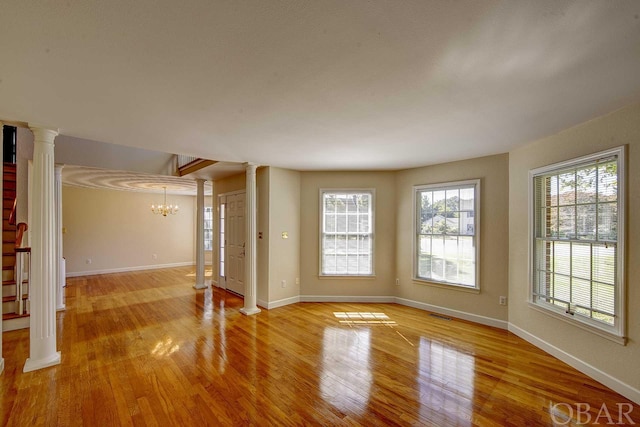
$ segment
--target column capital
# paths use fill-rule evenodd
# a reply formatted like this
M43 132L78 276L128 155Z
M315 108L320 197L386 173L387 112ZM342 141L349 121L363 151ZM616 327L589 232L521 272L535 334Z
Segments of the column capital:
M250 162L246 162L242 164L244 165L246 171L249 172L255 172L257 168L259 165L255 163Z
M50 128L42 126L35 125L30 123L29 128L32 132L34 136L34 141L53 144L55 138L59 133L59 129L55 128Z

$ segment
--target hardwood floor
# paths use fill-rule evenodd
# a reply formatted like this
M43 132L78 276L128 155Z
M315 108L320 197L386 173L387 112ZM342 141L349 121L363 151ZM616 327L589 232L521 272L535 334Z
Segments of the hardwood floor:
M335 425L360 426L401 425L468 426L576 425L588 419L606 425L608 420L602 411L603 404L613 423L640 423L640 408L629 401L508 332L467 322L430 316L427 312L393 304L300 303L247 317L239 313L243 300L220 289L197 291L190 287L194 281L190 267L68 279L66 311L58 314L58 348L62 353L62 365L34 372L21 373L28 352L28 330L4 333L5 372L0 378L0 404L2 424L11 426L68 425L102 426L233 425Z

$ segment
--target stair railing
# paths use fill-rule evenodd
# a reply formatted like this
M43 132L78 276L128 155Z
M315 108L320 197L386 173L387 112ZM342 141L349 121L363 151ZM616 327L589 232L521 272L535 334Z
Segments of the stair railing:
M24 233L28 228L26 223L20 222L22 223L17 224L17 230L15 246L16 261L14 274L16 285L16 313L21 315L30 313L30 279L31 247L22 247L22 242ZM27 297L25 301L24 296L25 282L26 283Z

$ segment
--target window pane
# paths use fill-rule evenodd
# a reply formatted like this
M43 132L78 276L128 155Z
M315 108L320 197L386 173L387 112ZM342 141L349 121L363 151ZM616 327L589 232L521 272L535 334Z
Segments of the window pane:
M598 205L598 240L617 241L617 203L602 203Z
M556 273L560 273L566 275L570 275L571 263L571 244L568 242L555 242L554 249L554 256L553 260L554 270Z
M591 276L591 244L580 244L574 243L572 246L572 256L571 260L572 264L572 275L575 277L590 280Z
M596 236L596 204L588 204L588 205L577 206L577 238L582 239L595 240Z
M577 204L596 203L596 167L589 167L587 168L580 169L576 171L577 180L576 184L577 186Z
M593 246L593 280L604 283L613 285L615 282L615 266L616 262L615 255L616 250L614 246Z
M570 206L566 207L559 207L559 238L575 238L575 206Z
M559 203L562 207L562 205L571 205L575 204L575 172L568 173L559 175Z

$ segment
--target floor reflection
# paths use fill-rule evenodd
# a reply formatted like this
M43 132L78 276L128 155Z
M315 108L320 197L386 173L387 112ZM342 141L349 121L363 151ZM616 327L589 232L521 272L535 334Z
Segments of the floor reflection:
M454 420L457 425L464 425L467 420L470 425L473 412L474 382L475 362L474 357L449 346L421 337L419 348L419 358L418 377L420 396L420 415L428 419L433 419L436 412L439 417L448 420Z
M349 411L361 414L365 412L368 404L372 379L372 374L370 364L370 329L346 329L330 327L324 330L322 355L321 397L340 411Z

